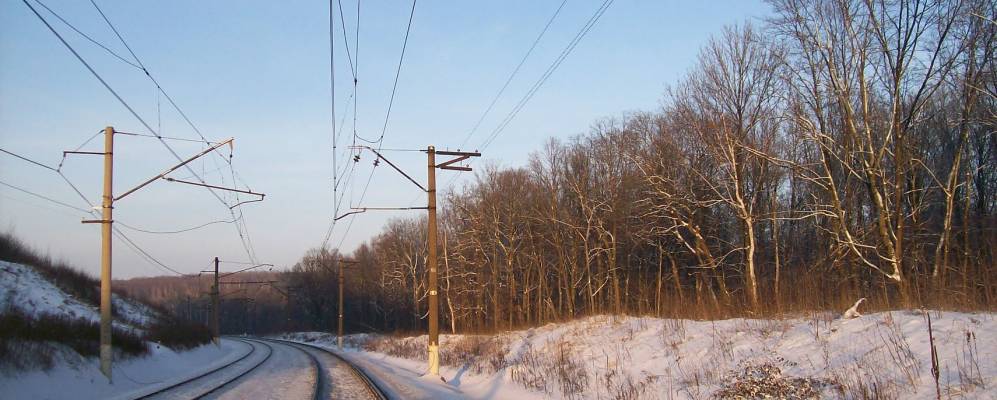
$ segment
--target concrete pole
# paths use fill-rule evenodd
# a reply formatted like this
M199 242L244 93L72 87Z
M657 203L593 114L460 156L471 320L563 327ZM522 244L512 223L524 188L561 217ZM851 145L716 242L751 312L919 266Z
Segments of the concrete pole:
M338 334L337 341L339 350L343 350L343 324L344 288L343 262L338 260L339 269L338 284L339 282L338 305Z
M101 371L112 383L112 308L111 286L112 280L112 234L113 212L113 140L114 128L109 126L105 128L104 171L104 180L102 200L102 222L101 280L100 291L100 353Z
M214 257L214 283L212 287L212 305L211 328L213 337L212 339L215 344L220 347L220 335L219 316L220 312L219 307L219 257Z
M427 258L429 301L429 340L428 349L429 375L439 376L439 346L438 339L439 335L438 318L439 311L437 285L437 224L436 191L436 180L435 149L432 145L427 148L428 162L428 245L428 260Z

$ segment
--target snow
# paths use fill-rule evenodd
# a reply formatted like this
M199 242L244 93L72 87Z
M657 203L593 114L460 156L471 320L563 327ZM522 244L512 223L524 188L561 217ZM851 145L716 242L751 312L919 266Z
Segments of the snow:
M148 343L150 355L139 358L114 358L114 383L110 384L99 371L99 361L96 357L84 358L67 346L56 343L47 344L54 356L55 366L47 371L0 371L0 398L25 399L55 399L59 398L104 399L113 397L132 398L138 393L146 392L231 361L248 351L250 347L242 342L225 340L220 348L212 345L204 346L184 352L177 352L154 343ZM57 315L99 322L99 309L72 296L50 282L33 267L0 260L0 309L15 308L29 315ZM139 332L160 317L158 313L147 306L115 295L111 297L115 310L114 327Z
M0 262L0 311L11 305L29 315L51 314L84 319L99 323L100 315L98 307L85 303L68 294L46 279L31 266L4 261ZM140 330L155 320L157 313L147 306L112 295L112 301L116 315L114 323L115 328Z
M0 377L0 398L21 399L130 399L182 380L186 377L197 375L234 360L246 353L250 347L242 342L223 339L220 348L209 344L186 352L175 352L165 347L153 346L151 355L147 357L115 360L113 373L115 381L111 385L99 370L99 361L95 358L86 358L67 356L68 362L59 364L49 371L35 371Z
M931 369L931 348L925 312L908 310L868 314L852 319L835 319L824 313L781 320L741 319L706 321L600 316L486 337L467 335L441 335L441 347L445 349L476 341L497 341L498 368L490 371L486 357L440 368L446 383L426 375L425 353L404 354L408 359L352 347L341 353L375 376L375 380L399 398L539 399L544 398L613 398L629 395L633 398L710 398L726 388L728 392L765 384L792 386L812 390L820 398L860 398L863 390L874 390L888 398L933 399L936 395ZM935 346L939 361L939 388L943 396L971 399L997 399L997 322L993 314L930 311ZM382 348L414 346L424 348L426 337L388 338L369 335L348 336L347 343L376 343ZM335 349L335 335L308 332L284 335L288 339Z
M309 354L320 363L323 374L320 379L321 387L321 392L319 397L343 400L358 399L370 399L371 396L364 382L357 377L349 366L341 360L323 351L308 346L296 345L290 345ZM279 342L286 347L288 342Z
M297 399L305 400L313 398L316 372L310 358L306 357L302 352L290 346L282 344L269 343L273 352L270 358L265 363L242 378L225 387L224 390L204 398L215 399Z

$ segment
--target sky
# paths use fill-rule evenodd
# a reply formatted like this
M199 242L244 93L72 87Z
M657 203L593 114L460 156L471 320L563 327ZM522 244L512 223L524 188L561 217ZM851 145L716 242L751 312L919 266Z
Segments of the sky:
M585 133L594 121L658 108L667 86L676 83L695 63L699 49L725 26L760 21L772 11L761 1L615 0L542 86L487 148L484 143L600 7L602 0L566 0L532 53L468 141L468 135L562 2L558 0L462 1L419 1L416 5L391 110L387 112L412 3L400 0L359 2L359 37L356 1L345 1L334 13L335 97L330 86L329 3L312 1L103 1L96 2L145 67L209 142L235 137L234 143L188 165L209 184L226 187L236 187L265 193L265 201L227 207L254 197L216 191L218 197L204 188L158 180L115 203L114 219L121 232L155 262L117 237L113 243L114 278L162 275L198 273L219 256L226 271L239 268L242 262L270 263L281 269L292 265L309 249L322 246L334 213L332 108L334 99L338 135L336 168L347 171L336 193L341 196L340 215L353 207L424 206L425 194L385 164L375 167L368 151L354 164L348 153L355 136L374 140L384 131L383 155L424 184L426 156L417 149L482 149L482 156L470 166L519 167L551 137L568 138ZM103 151L101 129L112 125L116 131L151 134L45 26L21 0L0 3L0 148L59 169L82 192L82 198L56 173L0 152L0 228L54 259L63 260L95 276L100 272L100 226L79 223L89 217L80 211L100 202L103 172L100 155L61 156L64 150ZM149 126L163 136L198 140L198 135L140 69L126 63L138 64L90 1L42 0L43 4L119 58L70 29L34 0L28 0ZM113 190L116 196L206 148L203 143L167 140L175 155L154 137L115 135ZM348 252L377 235L387 221L425 211L372 211L339 220L328 244ZM439 171L440 194L473 181L475 172ZM198 178L182 167L168 176L193 181ZM176 231L225 220L183 233L145 233ZM66 204L60 205L17 189L25 190ZM357 74L355 109L353 75Z

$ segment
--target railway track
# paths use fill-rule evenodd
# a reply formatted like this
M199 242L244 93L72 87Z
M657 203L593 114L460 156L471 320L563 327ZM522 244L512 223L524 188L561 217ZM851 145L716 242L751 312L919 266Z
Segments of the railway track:
M203 388L191 397L191 399L200 399L216 392L220 389L234 382L253 371L270 359L274 351L272 346L266 342L247 339L234 339L250 345L252 349L244 355L235 360L205 372L136 398L137 399L172 398L176 398L176 394L170 394L198 381L214 379L214 375L220 375L228 371L229 368L248 358L257 352L259 348L253 343L258 343L267 350L267 355L236 375L235 376L227 377L217 382L211 382L207 388Z
M359 392L361 398L388 399L383 390L362 370L340 355L318 346L308 344L275 339L230 337L226 339L240 341L250 346L250 350L236 359L207 371L135 398L136 399L203 399L221 394L226 388L238 390L237 382L267 363L275 352L275 347L284 346L299 351L309 359L315 375L311 398L318 400L333 397L356 398ZM326 361L327 365L325 369L316 354L330 356L334 361ZM333 373L333 369L337 369L340 378L334 378L332 383L326 373ZM343 370L339 366L345 366L349 373L350 379ZM344 396L335 393L345 391L352 394ZM259 357L264 350L267 355Z
M269 341L286 345L297 348L310 356L316 363L317 361L314 355L304 349L312 349L331 356L344 365L347 366L352 375L364 386L371 397L380 400L388 400L389 398L381 388L361 369L356 366L348 360L336 353L322 347L314 345L277 339L261 339L259 340ZM316 380L317 384L320 381ZM317 389L316 393L320 392ZM325 375L320 373L319 375Z

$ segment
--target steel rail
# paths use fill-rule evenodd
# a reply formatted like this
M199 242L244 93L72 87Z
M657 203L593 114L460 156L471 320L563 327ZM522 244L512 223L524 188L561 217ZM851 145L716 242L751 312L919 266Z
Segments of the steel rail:
M256 364L237 375L229 379L207 391L196 396L192 399L200 399L205 397L232 383L253 371L267 361L268 361L274 352L273 348L270 344L260 341L249 339L238 339L238 340L254 342L262 344L267 347L269 351L266 357Z
M318 346L310 344L278 339L263 339L265 340L286 343L292 346L304 346L324 352L343 362L365 386L371 394L371 395L380 400L389 400L389 398L384 390L375 383L368 375L365 371L340 355L328 349Z
M323 371L320 363L315 355L305 350L298 346L296 346L291 342L277 341L275 340L258 338L258 340L267 341L272 341L292 348L301 352L311 359L312 363L315 368L316 377L315 378L315 387L313 393L313 400L320 400L324 398L321 387L325 386L325 380Z
M244 341L241 341L246 344L249 344L250 350L245 354L235 360L232 361L200 374L194 376L174 384L136 398L134 399L143 399L150 398L189 383L193 381L214 373L233 365L247 358L257 351L256 347L249 343Z
M136 400L141 399L147 399L152 398L188 384L225 369L244 360L257 352L257 347L248 341L240 339L235 339L250 346L251 350L242 356L235 360L205 372L147 394L135 398ZM270 357L269 353L262 361L254 365L238 376L240 377L260 366ZM230 380L212 390L212 391L231 382ZM200 398L208 393L200 395L194 398ZM268 347L270 345L263 343Z

